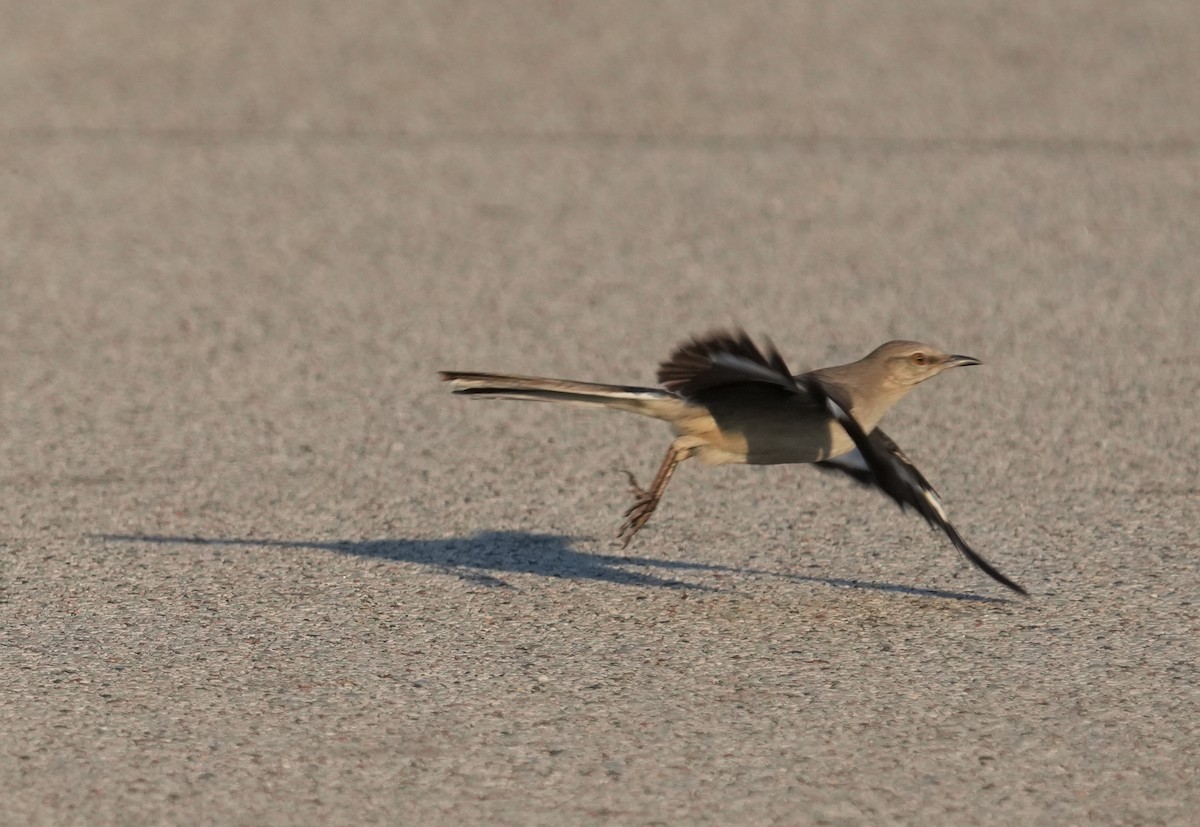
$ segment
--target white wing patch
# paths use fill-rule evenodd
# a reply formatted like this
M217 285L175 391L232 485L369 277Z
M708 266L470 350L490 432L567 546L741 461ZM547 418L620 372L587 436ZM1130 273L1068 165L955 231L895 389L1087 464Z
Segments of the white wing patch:
M949 522L948 517L938 498L932 490L924 486L919 486L923 497L940 517L942 521Z
M759 379L762 381L789 387L791 383L791 377L783 375L771 368L753 360L737 355L726 352L713 353L709 358L712 364L728 368Z

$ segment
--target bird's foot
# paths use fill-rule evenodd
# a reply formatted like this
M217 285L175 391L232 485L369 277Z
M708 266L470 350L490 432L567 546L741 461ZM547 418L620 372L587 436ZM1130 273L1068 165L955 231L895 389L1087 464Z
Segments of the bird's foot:
M658 503L658 499L652 492L641 488L631 472L625 470L635 501L623 514L625 519L620 528L617 539L625 549L639 530L648 522Z

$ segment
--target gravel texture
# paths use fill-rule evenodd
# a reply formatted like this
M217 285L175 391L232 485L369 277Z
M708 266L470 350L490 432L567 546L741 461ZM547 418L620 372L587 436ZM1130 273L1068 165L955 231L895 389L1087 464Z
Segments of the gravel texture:
M0 14L0 682L0 822L25 825L698 824L1194 824L1200 807L1200 264L1200 5L1193 3L645 3L123 2L6 4ZM887 338L920 338L987 363L934 379L887 417L886 428L937 486L966 539L1033 594L1021 601L962 562L946 540L877 495L806 468L680 468L656 517L625 553L611 543L628 499L620 468L651 475L670 435L656 422L554 406L451 398L436 369L507 371L640 384L680 338L733 322L772 337L796 370L857 358Z

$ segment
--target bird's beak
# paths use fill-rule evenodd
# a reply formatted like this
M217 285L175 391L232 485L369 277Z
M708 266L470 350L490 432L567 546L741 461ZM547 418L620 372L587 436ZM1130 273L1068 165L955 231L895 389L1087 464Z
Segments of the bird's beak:
M947 368L965 366L981 365L981 361L973 357L962 355L951 355L944 361L943 366Z

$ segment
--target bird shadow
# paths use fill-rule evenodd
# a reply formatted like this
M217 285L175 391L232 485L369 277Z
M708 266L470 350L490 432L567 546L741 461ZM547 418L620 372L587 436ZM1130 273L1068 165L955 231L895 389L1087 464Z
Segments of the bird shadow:
M225 537L181 536L149 534L101 534L92 536L104 542L143 543L166 545L218 546L316 550L365 558L420 564L478 585L497 588L515 588L502 578L504 574L525 574L562 579L599 581L620 585L702 591L720 591L715 587L678 580L672 573L695 572L732 575L767 576L786 581L820 584L833 587L978 603L1008 603L1006 599L959 592L849 579L817 577L755 568L580 551L571 546L577 539L561 535L508 531L490 531L469 536L438 539L388 539L353 541L328 541Z

